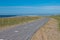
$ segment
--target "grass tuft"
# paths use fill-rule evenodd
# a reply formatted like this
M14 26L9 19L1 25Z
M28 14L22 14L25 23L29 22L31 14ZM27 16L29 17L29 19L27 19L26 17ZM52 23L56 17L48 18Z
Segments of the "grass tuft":
M58 20L59 25L58 29L59 28L60 31L60 15L55 15L57 16L50 16L53 18Z
M40 18L41 17L33 17L26 16L22 17L17 17L5 18L0 18L0 27L7 26L8 24L8 26L17 24L30 21L33 20Z

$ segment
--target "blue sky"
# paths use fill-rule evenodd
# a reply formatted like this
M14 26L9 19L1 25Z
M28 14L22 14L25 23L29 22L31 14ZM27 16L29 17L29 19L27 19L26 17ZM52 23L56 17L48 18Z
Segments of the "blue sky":
M60 0L0 0L0 15L4 15L8 14L6 15L11 14L18 14L16 15L21 14L60 14Z

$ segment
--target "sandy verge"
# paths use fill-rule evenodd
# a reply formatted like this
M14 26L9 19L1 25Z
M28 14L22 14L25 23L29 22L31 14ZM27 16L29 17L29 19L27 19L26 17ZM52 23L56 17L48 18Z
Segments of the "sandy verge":
M60 40L60 32L56 29L58 29L58 24L57 20L56 20L52 18L48 21L49 22L42 27L32 36L31 40Z

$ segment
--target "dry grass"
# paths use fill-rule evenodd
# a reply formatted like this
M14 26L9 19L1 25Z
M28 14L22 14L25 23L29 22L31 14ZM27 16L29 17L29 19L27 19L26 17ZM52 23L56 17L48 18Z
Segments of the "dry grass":
M60 15L55 15L57 16L50 16L53 18L57 20L58 20L59 25L58 28L60 31Z
M52 18L53 19L50 19L48 23L41 28L33 35L31 40L60 40L60 32L58 31L57 30L58 24L57 20L56 20Z
M26 22L37 19L40 17L30 17L26 16L24 17L15 17L11 18L13 17L9 18L0 18L0 27L7 26L8 25L12 25L21 23Z
M33 17L29 16L22 16L24 17L20 16L22 17L16 17L4 18L0 18L0 28L1 32L3 30L9 29L13 27L17 26L23 23L30 22L31 22L40 18L42 17L36 16L31 16Z

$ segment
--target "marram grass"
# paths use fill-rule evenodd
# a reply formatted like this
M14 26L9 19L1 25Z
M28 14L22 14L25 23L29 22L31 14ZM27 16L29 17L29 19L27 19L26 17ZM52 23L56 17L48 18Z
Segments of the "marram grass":
M13 25L21 23L26 22L33 20L40 18L41 17L31 17L26 16L22 17L17 17L5 18L0 18L0 27L6 26L9 25L7 26L12 25Z
M56 19L57 21L58 19L59 26L58 24L59 28L58 26L59 30L60 30L60 15L55 15L57 16L51 16L51 17Z

